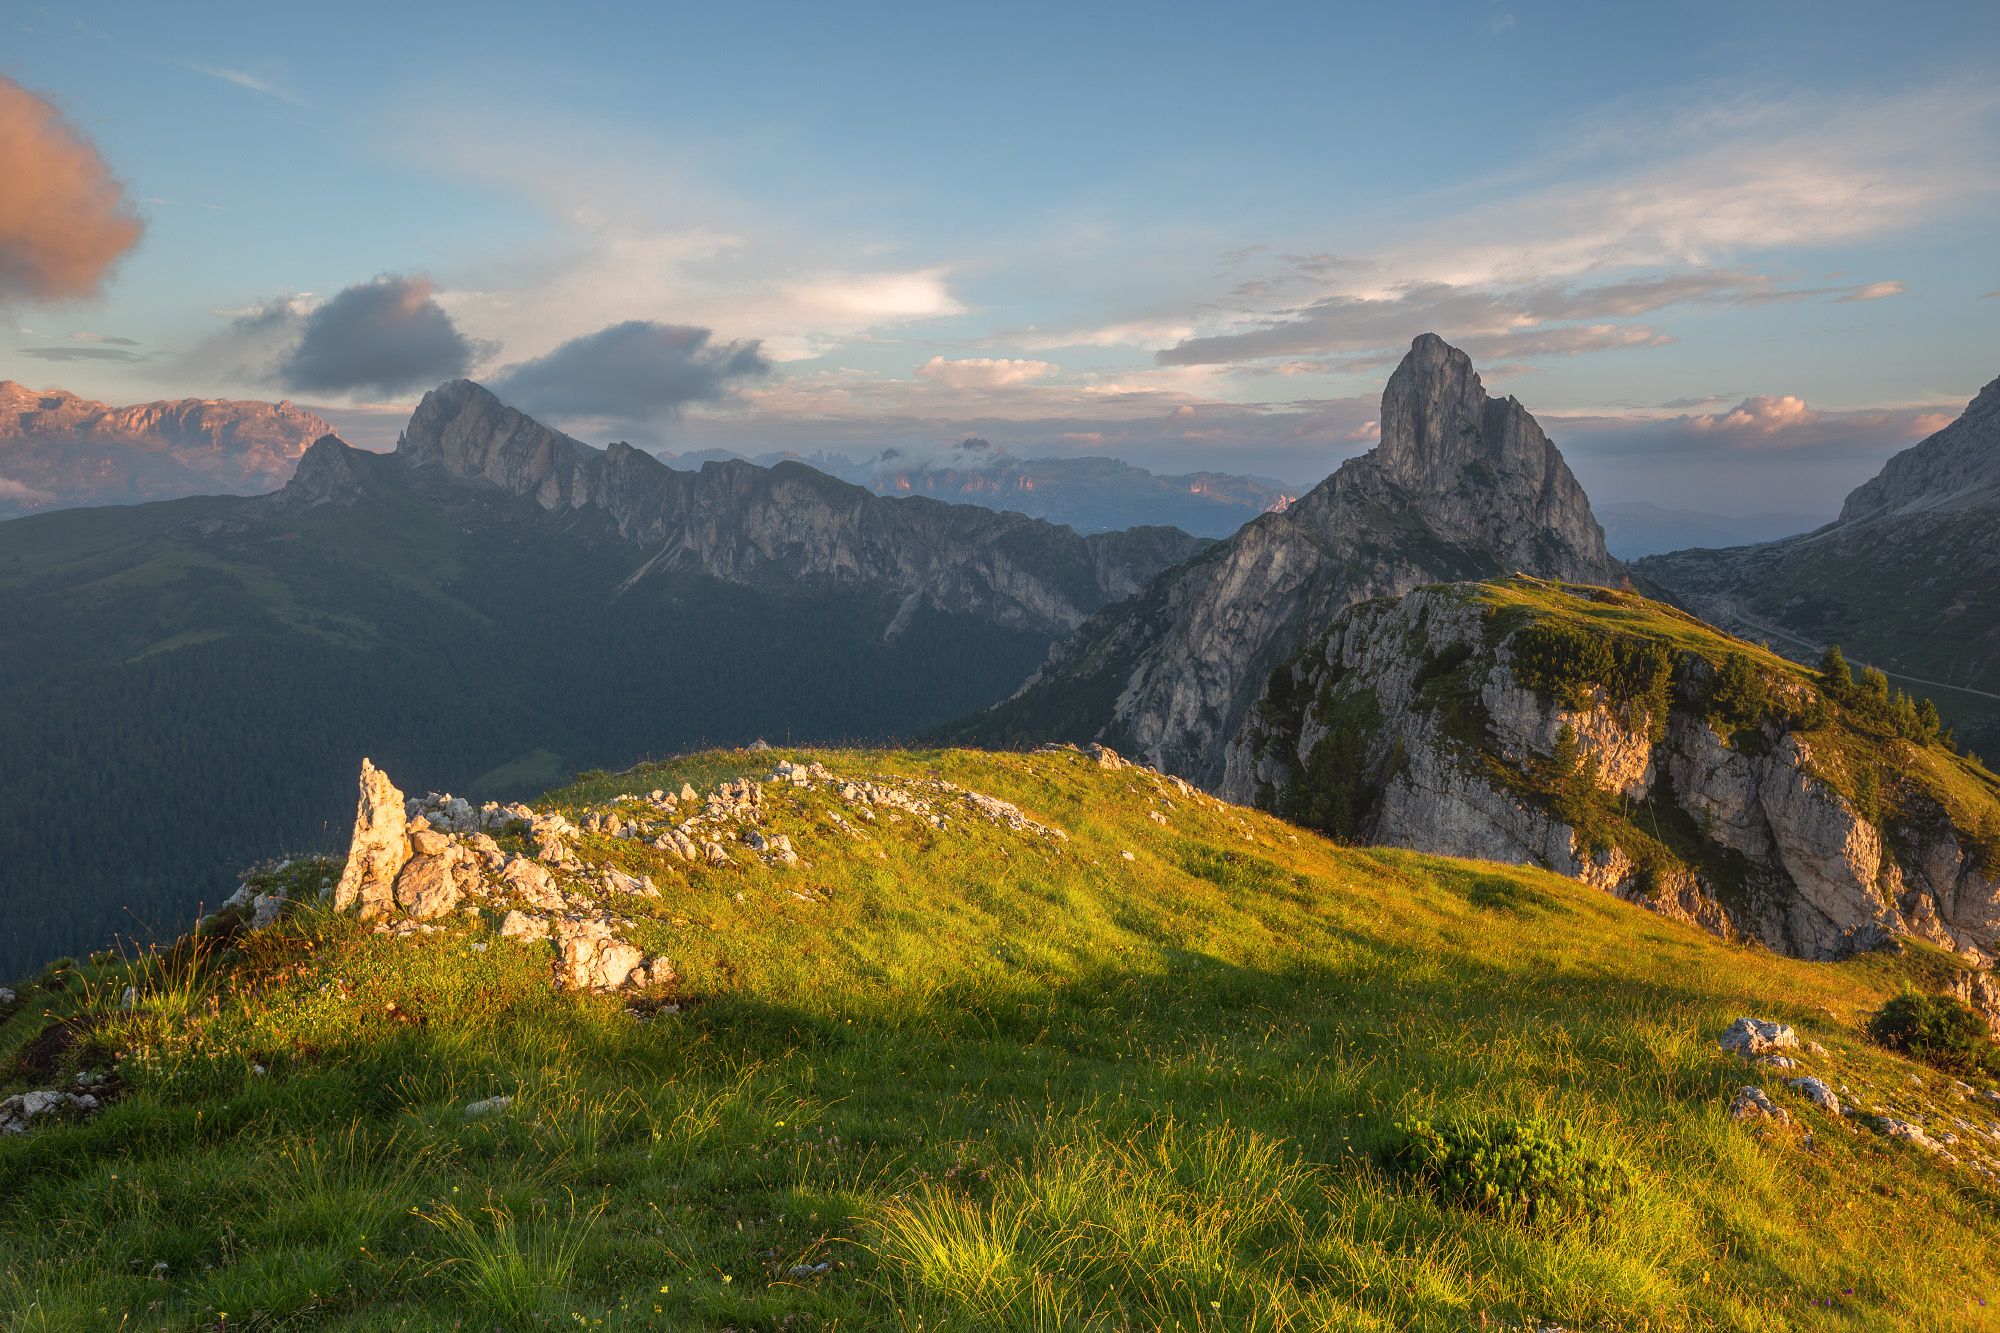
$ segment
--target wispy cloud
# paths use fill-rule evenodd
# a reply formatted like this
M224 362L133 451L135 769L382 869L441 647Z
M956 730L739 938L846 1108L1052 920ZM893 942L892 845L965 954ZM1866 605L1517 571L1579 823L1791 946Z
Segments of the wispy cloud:
M1904 294L1906 287L1902 282L1890 280L1871 283L1856 288L1838 297L1838 302L1853 302L1877 300Z
M206 76L296 107L304 107L308 105L303 99L269 78L241 70L182 60L183 67Z

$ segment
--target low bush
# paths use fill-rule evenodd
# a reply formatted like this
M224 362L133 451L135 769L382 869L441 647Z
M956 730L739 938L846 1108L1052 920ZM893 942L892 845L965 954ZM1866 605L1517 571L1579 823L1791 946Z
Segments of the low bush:
M1995 1042L1985 1020L1973 1008L1951 997L1906 991L1887 1002L1870 1022L1869 1033L1878 1043L1921 1060L1941 1070L1958 1074L1983 1073L2000 1078L2000 1045Z
M1552 1124L1503 1116L1399 1121L1394 1155L1398 1165L1459 1206L1494 1213L1508 1221L1525 1225L1601 1217L1634 1188L1633 1170L1619 1158L1593 1151L1567 1122Z

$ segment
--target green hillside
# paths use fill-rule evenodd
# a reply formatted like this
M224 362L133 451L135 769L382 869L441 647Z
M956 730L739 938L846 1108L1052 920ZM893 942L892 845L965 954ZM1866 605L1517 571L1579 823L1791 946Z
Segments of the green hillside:
M402 939L318 909L146 960L56 966L0 1017L0 1095L104 1074L100 1113L0 1141L0 1323L9 1328L1334 1329L2000 1329L1995 1101L1867 1040L1866 1020L1906 984L1936 991L1957 964L1924 948L1818 966L1719 941L1548 873L1347 848L1135 768L1055 753L784 751L836 775L808 788L765 782L760 828L789 838L807 864L787 870L736 847L732 865L694 865L622 837L581 836L584 862L651 876L659 897L620 896L634 942L670 958L679 981L640 998L552 991L547 946L499 938L496 903ZM577 819L635 809L621 794L770 775L777 754L731 750L581 783L539 802ZM1741 1014L1793 1024L1804 1042L1792 1071L1749 1065L1715 1040ZM1861 1116L1833 1118L1786 1087L1785 1075L1822 1075ZM1424 1155L1477 1133L1495 1147L1492 1196L1472 1163ZM1760 1085L1793 1123L1733 1120L1728 1105L1740 1085ZM309 894L337 867L302 861L259 882ZM901 795L862 810L834 779L869 780ZM1928 1130L1937 1151L1886 1135L1887 1117Z
M412 785L518 796L585 768L759 736L827 742L903 735L1003 697L1047 651L1049 637L923 608L889 639L902 598L858 587L728 585L690 570L658 569L625 586L651 556L587 515L553 514L492 489L398 482L370 485L356 504L290 509L274 522L267 501L211 498L43 515L0 524L0 802L0 975L125 935L173 934L230 891L235 869L260 856L340 847L355 755L371 753Z

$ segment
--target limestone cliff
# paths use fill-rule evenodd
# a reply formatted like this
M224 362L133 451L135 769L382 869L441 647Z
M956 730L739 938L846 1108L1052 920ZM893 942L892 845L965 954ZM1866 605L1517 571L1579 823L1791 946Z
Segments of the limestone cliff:
M1260 804L1353 840L1551 868L1717 932L1807 958L1830 959L1906 936L1931 941L1987 966L2000 954L2000 780L1924 731L1895 722L1897 703L1831 687L1795 665L1634 594L1521 580L1435 587L1353 608L1296 660L1274 673L1252 720L1230 753L1223 795Z
M1016 697L969 725L966 735L986 741L1098 740L1205 785L1221 780L1228 746L1271 671L1345 608L1369 597L1399 594L1429 582L1498 576L1518 570L1586 582L1616 582L1623 567L1608 554L1586 496L1553 444L1518 400L1489 398L1466 355L1431 333L1417 338L1383 391L1380 444L1281 512L1264 514L1220 545L1163 574L1141 597L1103 610L1066 643Z

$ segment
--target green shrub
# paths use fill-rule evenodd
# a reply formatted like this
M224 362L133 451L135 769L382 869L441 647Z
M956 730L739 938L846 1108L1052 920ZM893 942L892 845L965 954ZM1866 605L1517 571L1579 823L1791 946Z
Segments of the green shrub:
M2000 1078L2000 1044L1996 1044L1984 1019L1967 1005L1951 997L1906 991L1887 1002L1870 1022L1869 1033L1877 1042L1891 1049L1904 1052L1941 1070L1957 1074L1984 1073Z
M1568 1122L1553 1124L1502 1116L1397 1122L1396 1163L1455 1204L1525 1225L1601 1217L1633 1189L1634 1175L1630 1167L1617 1157L1592 1151Z
M1707 714L1715 729L1725 735L1758 726L1769 707L1769 689L1761 674L1746 655L1732 654L1724 658L1711 686Z
M1659 643L1555 622L1539 622L1520 630L1511 641L1514 675L1523 685L1571 710L1587 707L1593 687L1603 688L1625 726L1637 728L1643 717L1653 741L1664 740L1671 698L1673 659L1666 647Z

